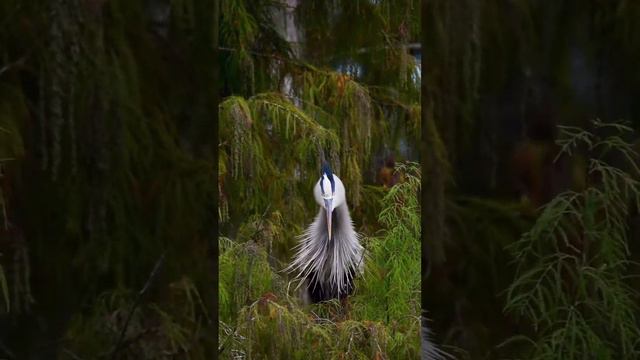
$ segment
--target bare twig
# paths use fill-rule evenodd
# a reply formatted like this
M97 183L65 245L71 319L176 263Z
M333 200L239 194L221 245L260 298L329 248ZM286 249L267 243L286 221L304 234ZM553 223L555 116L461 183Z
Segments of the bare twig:
M82 360L84 359L80 357L76 354L66 348L63 347L62 350L65 353L75 360Z
M154 267L148 279L143 287L139 292L128 314L126 321L122 330L119 337L118 341L114 347L111 356L112 359L115 359L118 352L122 347L123 341L128 327L133 315L143 296L151 285L164 261L166 252L164 252L156 262Z
M28 56L26 55L19 59L0 68L0 75L1 75L5 72L9 71L10 70L14 67L22 66L25 62Z
M0 350L2 350L3 351L5 356L8 356L8 359L15 359L16 357L14 353L0 340Z

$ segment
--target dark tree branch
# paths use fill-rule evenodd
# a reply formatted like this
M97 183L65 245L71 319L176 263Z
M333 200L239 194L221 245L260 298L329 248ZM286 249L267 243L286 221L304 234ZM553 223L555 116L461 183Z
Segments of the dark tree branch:
M112 352L111 357L112 359L116 359L116 355L122 347L123 341L128 327L133 315L143 296L151 285L164 261L166 252L165 254L164 252L156 262L154 267L148 279L143 287L139 292L129 312L123 328L121 332L118 340Z
M12 69L12 68L22 66L26 61L29 55L25 55L19 59L0 68L0 76L4 73Z

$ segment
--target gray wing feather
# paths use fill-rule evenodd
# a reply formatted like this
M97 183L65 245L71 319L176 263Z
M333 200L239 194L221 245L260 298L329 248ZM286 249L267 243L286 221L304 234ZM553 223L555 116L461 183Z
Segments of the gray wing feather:
M422 317L422 321L421 332L422 342L421 346L422 350L422 360L438 360L453 359L450 354L443 351L434 345L431 341L431 333L427 325L427 319L424 317Z
M354 228L347 206L345 205L334 210L335 216L335 226L333 230L333 239L329 242L326 226L327 221L324 209L321 208L314 220L299 238L299 242L295 248L294 261L285 269L290 272L295 273L298 278L313 280L328 284L339 293L346 291L347 283L352 275L351 269L356 269L361 272L362 266L363 248L360 243L360 237Z

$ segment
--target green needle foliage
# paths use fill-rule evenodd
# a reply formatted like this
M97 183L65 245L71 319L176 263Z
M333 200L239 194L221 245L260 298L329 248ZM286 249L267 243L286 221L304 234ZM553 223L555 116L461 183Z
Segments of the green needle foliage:
M396 168L403 173L405 181L391 188L382 201L385 205L379 215L379 220L385 230L378 236L367 239L366 246L368 251L365 276L360 283L358 292L353 301L353 311L356 316L381 322L391 328L396 341L401 341L403 349L398 342L389 352L395 354L392 358L415 358L419 356L420 346L414 334L419 331L421 281L420 203L418 197L420 189L420 167L414 163L402 163Z
M280 271L286 264L273 259L266 250L270 241L277 241L277 221L266 219L250 220L247 228L239 231L237 240L220 237L219 244L221 252L219 301L221 358L230 359L239 356L254 359L411 359L420 357L420 221L418 195L420 184L420 169L414 162L398 165L406 180L390 189L381 201L385 205L379 214L379 220L383 230L379 236L366 238L367 259L365 276L356 280L356 290L346 309L335 301L306 307L301 304L294 283L288 281Z
M220 358L281 359L358 359L419 358L419 319L420 271L417 193L419 181L417 163L400 167L406 181L389 189L374 184L379 159L393 153L399 159L416 157L420 126L420 79L416 58L409 53L408 44L419 42L419 1L302 1L295 6L267 0L229 0L221 8L221 61L226 65L223 77L225 97L219 107L220 130L219 159L220 234L219 351ZM319 210L311 192L319 177L320 161L326 159L345 185L350 212L370 254L365 277L357 280L357 290L346 306L335 302L302 306L296 282L281 270L290 262L295 241Z
M354 312L365 318L387 322L401 323L403 318L409 318L410 323L414 322L420 311L419 295L420 291L420 206L416 195L420 188L420 169L416 164L410 163L398 165L398 170L403 172L406 181L391 188L382 201L386 205L379 215L379 220L385 229L378 237L368 238L366 244L368 252L367 270L360 288L362 294L354 298Z
M592 132L574 127L561 127L564 137L558 142L562 147L561 155L583 150L591 157L588 168L589 182L587 188L582 192L569 191L559 195L545 206L532 229L511 246L517 265L516 277L507 292L507 304L504 310L521 317L532 325L534 335L528 339L531 344L527 358L538 359L636 359L640 354L640 326L638 319L637 291L630 286L628 277L635 273L633 264L629 260L627 219L631 210L640 204L640 174L636 153L624 137L632 133L632 129L623 124L609 124L594 120Z

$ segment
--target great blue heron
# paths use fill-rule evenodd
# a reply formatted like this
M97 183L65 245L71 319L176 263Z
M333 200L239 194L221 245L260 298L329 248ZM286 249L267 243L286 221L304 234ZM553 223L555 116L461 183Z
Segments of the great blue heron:
M362 271L363 249L360 243L360 238L354 227L347 205L345 188L342 182L331 170L328 164L324 163L322 168L321 175L313 190L314 197L320 208L315 220L311 223L300 237L292 263L286 269L296 274L298 278L306 283L306 296L314 303L332 299L343 299L353 291L353 280L355 275Z

